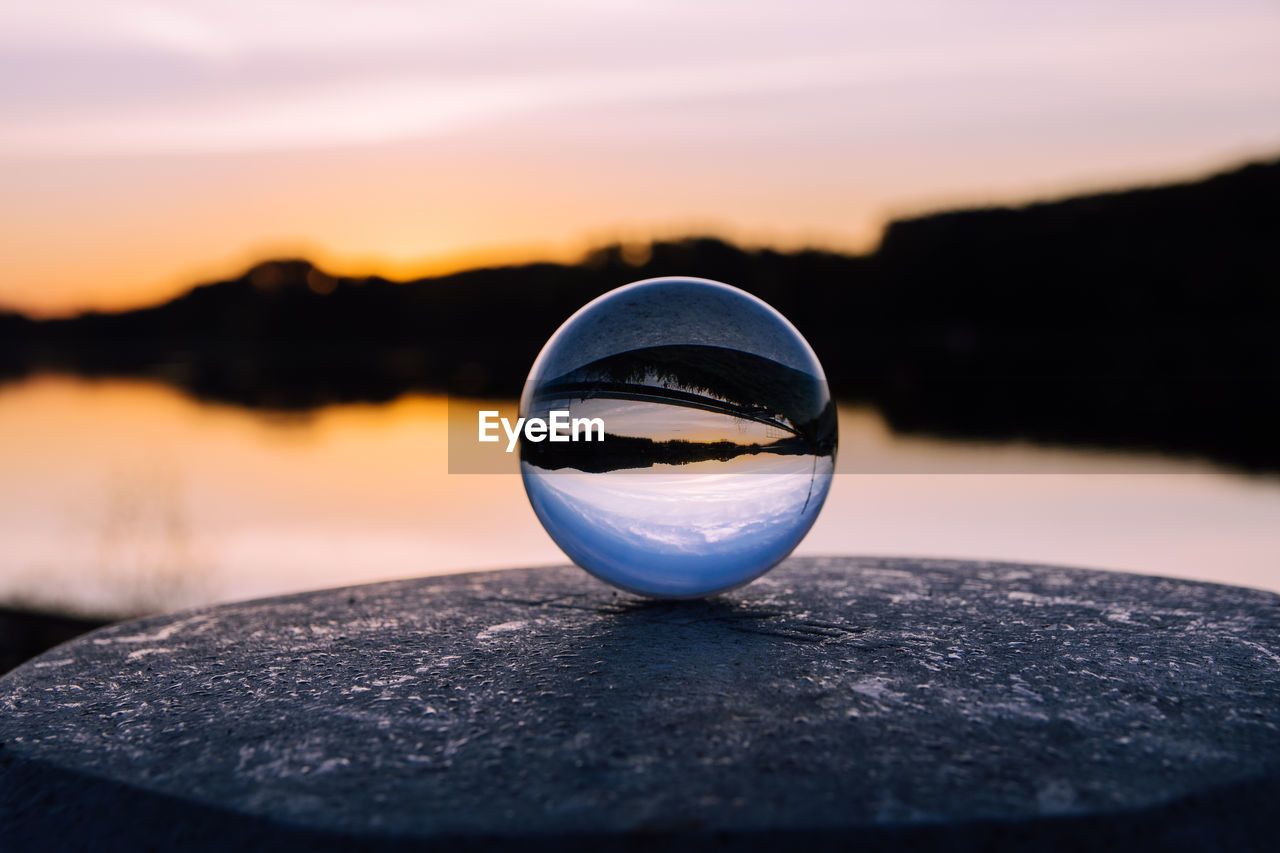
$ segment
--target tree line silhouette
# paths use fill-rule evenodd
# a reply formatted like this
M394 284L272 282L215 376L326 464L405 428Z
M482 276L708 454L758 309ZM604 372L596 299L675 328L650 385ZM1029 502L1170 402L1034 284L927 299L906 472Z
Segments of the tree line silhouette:
M333 278L304 260L269 261L229 281L202 285L160 306L40 322L0 313L0 377L12 379L45 370L155 377L205 398L276 409L303 409L341 401L381 401L414 390L516 396L540 346L565 318L589 299L629 281L663 275L701 276L737 285L774 305L802 331L822 361L835 397L877 405L895 429L951 436L1024 439L1198 454L1243 468L1280 470L1280 333L1280 162L1271 160L1189 183L1084 196L1022 207L954 211L891 223L878 250L863 257L816 250L745 249L711 237L660 242L641 253L616 244L594 251L580 263L496 267L401 283L378 278Z

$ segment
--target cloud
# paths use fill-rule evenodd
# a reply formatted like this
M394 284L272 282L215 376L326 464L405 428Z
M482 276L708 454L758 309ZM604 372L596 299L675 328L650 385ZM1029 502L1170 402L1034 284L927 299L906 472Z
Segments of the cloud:
M1280 33L1280 12L1242 2L1210 6L1089 3L1071 12L1044 10L1031 14L1017 3L872 5L807 2L757 6L713 4L688 9L664 4L376 3L293 2L266 4L231 1L186 4L110 3L31 4L7 12L0 44L8 83L0 86L0 105L10 105L0 129L0 157L30 157L282 150L389 143L573 113L581 120L596 108L734 101L748 95L794 102L801 93L827 93L804 107L816 117L835 110L875 126L916 125L928 133L930 113L946 119L960 104L993 125L1058 104L1080 116L1232 96L1241 110L1280 98L1272 48Z

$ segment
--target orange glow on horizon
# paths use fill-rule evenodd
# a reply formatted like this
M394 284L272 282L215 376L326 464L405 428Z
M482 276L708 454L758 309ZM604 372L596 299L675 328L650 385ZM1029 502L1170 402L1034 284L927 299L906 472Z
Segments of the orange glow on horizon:
M36 319L66 317L88 312L119 312L163 303L201 284L231 279L264 261L301 258L330 275L355 278L378 276L397 282L433 277L479 268L544 262L578 264L591 250L611 244L634 245L693 237L720 238L747 249L766 248L789 251L811 248L858 254L875 251L887 222L943 210L997 204L1013 205L1080 194L1198 179L1254 160L1274 158L1274 151L1266 150L1226 158L1205 159L1181 170L1130 171L1108 179L1081 179L1045 185L1031 192L1014 185L1004 191L936 193L932 202L880 207L877 212L856 209L842 230L818 227L823 205L791 202L786 219L810 226L788 231L730 224L729 217L709 217L660 228L630 224L609 228L590 226L591 211L583 205L556 212L543 211L543 221L528 217L502 223L512 232L507 242L476 243L458 230L451 240L415 240L416 233L431 234L432 223L414 224L415 216L392 209L404 199L383 199L384 214L347 230L348 222L318 220L311 230L325 235L323 239L251 240L252 230L270 231L272 222L248 223L237 218L237 210L203 212L206 228L190 228L186 219L147 223L148 229L105 223L97 233L87 232L84 247L58 247L63 230L50 229L36 235L31 222L21 222L0 204L0 227L14 225L7 234L0 230L0 249L7 237L16 250L6 254L8 280L0 280L0 311L15 311ZM230 231L217 242L249 246L241 251L193 263L192 258L209 254L210 231ZM472 211L472 222L484 222L485 211ZM438 251L423 250L419 243L439 243ZM165 251L155 250L151 235L158 236ZM558 234L577 232L577 239L556 238ZM327 189L330 196L342 195L337 186ZM530 209L527 197L512 201ZM26 228L30 239L13 238ZM580 227L556 228L560 222Z
M47 269L30 269L30 276L46 286L0 288L0 311L16 311L37 320L67 317L89 312L120 312L160 304L205 283L234 279L261 262L296 258L307 260L324 272L337 277L381 277L393 281L408 281L482 268L545 262L569 264L580 263L591 250L612 244L643 245L656 241L703 237L727 240L747 249L765 247L787 250L817 248L857 253L873 250L880 237L880 227L870 228L856 240L836 241L828 235L771 240L728 228L694 224L688 227L645 231L635 228L620 228L573 240L516 242L506 245L480 246L423 255L407 250L395 253L345 252L307 241L281 241L262 244L229 257L194 265L175 258L167 263L176 271L148 278L141 272L148 266L160 266L167 258L150 257L131 264L100 264L92 258L60 259L57 282Z
M782 4L578 4L544 9L506 0L480 7L371 1L267 10L246 0L183 4L182 8L70 0L56 4L14 4L0 13L0 43L11 66L0 87L0 307L44 317L132 308L170 298L199 282L225 279L271 257L306 257L333 274L408 279L492 264L576 260L593 245L716 234L742 245L866 252L892 218L945 207L1006 203L1190 177L1280 149L1280 78L1274 73L1280 9L1247 0L1178 5L1087 1L1062 7L993 0L963 5L911 0L895 4L798 0Z

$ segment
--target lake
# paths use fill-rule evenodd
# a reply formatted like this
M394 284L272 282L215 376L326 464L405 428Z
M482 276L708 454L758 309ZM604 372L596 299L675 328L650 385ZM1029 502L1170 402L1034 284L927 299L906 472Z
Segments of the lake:
M449 474L447 445L449 400L442 396L408 396L384 405L337 405L304 415L280 415L197 401L161 383L46 375L0 386L0 604L115 616L366 581L448 572L565 562L531 512L513 458L509 474ZM1280 477L1241 475L1193 460L1008 444L987 444L895 435L872 409L841 407L838 472L825 510L797 553L935 556L1066 564L1194 578L1280 590ZM514 402L485 405L510 414Z

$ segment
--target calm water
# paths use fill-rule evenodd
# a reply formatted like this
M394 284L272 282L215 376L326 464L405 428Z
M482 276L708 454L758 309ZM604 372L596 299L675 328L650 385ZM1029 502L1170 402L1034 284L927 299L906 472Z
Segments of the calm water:
M396 577L564 562L528 506L514 458L510 475L447 474L447 401L442 397L409 397L385 406L338 406L304 417L285 418L198 402L159 384L42 377L0 387L0 602L120 614ZM885 554L1006 559L1138 571L1280 589L1280 478L1241 477L1198 463L1007 445L977 445L893 436L872 411L842 408L838 471L824 512L797 553ZM514 403L497 407L514 417Z

